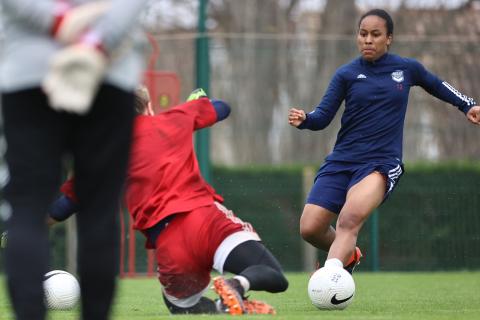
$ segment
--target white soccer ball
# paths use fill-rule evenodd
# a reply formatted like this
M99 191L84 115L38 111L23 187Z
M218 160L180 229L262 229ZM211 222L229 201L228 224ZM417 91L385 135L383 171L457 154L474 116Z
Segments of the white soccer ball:
M45 274L43 284L46 304L49 309L58 310L68 310L73 308L77 303L80 297L80 287L76 278L71 274L65 271L59 270L54 270Z
M353 278L349 272L342 268L329 266L318 269L311 277L308 284L308 295L313 305L320 309L327 310L335 310L344 309L352 303L355 292L355 284Z

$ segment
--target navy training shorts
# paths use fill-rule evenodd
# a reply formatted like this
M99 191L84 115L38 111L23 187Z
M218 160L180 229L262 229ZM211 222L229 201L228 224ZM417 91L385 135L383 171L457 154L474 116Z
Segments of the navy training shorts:
M321 167L317 173L311 190L307 198L306 204L315 204L337 214L340 212L346 200L346 196L349 189L354 185L374 171L378 171L386 177L386 190L384 200L392 193L400 178L404 171L403 164L399 163L356 163L333 161L327 161Z

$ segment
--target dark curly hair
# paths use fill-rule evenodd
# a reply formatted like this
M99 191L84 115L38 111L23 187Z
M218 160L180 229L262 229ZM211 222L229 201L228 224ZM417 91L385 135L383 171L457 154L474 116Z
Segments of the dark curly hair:
M368 16L373 16L371 15L377 16L385 20L386 24L387 32L387 36L389 36L393 35L394 28L394 24L392 19L389 13L382 9L373 9L369 11L362 15L358 23L358 27L360 27L360 25L364 18Z

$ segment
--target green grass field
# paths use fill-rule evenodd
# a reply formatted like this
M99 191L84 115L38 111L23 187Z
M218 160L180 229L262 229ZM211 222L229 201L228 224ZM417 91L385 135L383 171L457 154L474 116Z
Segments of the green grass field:
M357 289L354 301L347 309L340 311L322 311L318 310L310 304L306 291L308 274L302 273L287 273L291 285L285 293L275 294L252 292L250 297L270 302L277 310L276 319L320 319L324 320L333 319L353 319L357 320L366 319L391 319L406 320L416 319L427 320L480 319L480 272L410 273L363 273L359 272L354 275ZM141 278L120 280L117 299L114 309L113 320L137 320L172 319L163 304L160 292L160 287L155 278ZM0 289L0 319L4 320L13 319L3 285ZM75 311L64 311L50 312L50 320L78 320L78 310ZM202 316L201 319L221 319L227 316ZM175 316L174 319L193 319L194 316ZM272 316L246 316L253 319L268 318Z

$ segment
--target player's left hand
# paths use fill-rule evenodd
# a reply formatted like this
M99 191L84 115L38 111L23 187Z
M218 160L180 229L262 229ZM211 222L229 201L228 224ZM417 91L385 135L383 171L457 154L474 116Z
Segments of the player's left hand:
M469 121L475 124L480 125L480 106L473 106L467 113L466 115Z

